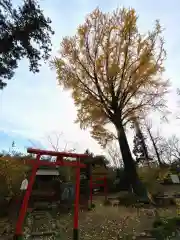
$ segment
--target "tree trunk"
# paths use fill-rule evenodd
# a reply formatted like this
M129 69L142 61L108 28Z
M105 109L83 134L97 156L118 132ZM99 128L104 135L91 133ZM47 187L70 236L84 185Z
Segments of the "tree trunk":
M160 157L156 144L153 137L149 128L147 126L147 130L151 140L156 154L157 160L159 164L159 166L162 166L163 165L161 160Z
M135 163L132 157L131 153L127 139L124 129L123 125L120 122L116 127L118 136L118 140L122 156L124 164L124 168L127 178L128 184L131 188L132 186L133 191L136 195L141 196L147 197L147 194L145 189L138 176Z

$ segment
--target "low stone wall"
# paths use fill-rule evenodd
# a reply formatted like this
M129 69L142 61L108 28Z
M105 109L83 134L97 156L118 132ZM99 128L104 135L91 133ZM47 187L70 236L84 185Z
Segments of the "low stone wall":
M167 195L173 195L175 193L180 193L180 184L172 184L168 185L162 185L162 191L166 194L167 192Z

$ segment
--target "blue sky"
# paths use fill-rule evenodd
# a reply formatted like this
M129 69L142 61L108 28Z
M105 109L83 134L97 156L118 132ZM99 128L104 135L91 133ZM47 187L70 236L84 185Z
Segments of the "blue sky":
M62 91L57 83L55 72L50 69L48 65L43 65L39 74L34 75L28 71L28 64L26 60L20 62L13 80L9 81L8 86L0 94L0 129L2 137L0 137L0 148L8 147L13 138L17 143L17 147L21 147L30 145L29 138L38 147L49 147L45 137L53 132L63 132L63 138L60 143L63 149L66 142L70 148L74 147L81 152L88 148L96 152L101 152L100 148L95 141L91 139L88 131L81 131L78 125L73 124L76 117L76 110L70 97L69 93ZM155 19L159 19L165 30L164 35L166 43L167 56L165 76L171 79L174 89L180 86L179 80L180 58L180 52L179 48L180 38L180 30L179 26L180 18L179 12L180 6L179 0L167 1L160 0L156 1L128 0L124 1L110 0L72 0L68 1L58 0L41 0L40 3L44 13L52 19L52 26L55 31L55 34L52 39L53 47L53 51L52 55L56 54L59 48L62 37L68 35L74 34L78 25L82 23L86 14L90 12L98 6L104 11L111 11L117 7L123 6L128 7L134 7L139 15L139 25L141 32L146 31L152 28ZM161 126L165 135L177 132L180 122L171 119L169 128L166 124ZM176 105L176 98L175 93L171 93L168 100L170 109L174 109ZM160 124L157 116L154 116L154 128ZM5 135L9 135L9 140L6 139ZM17 4L22 1L12 1Z

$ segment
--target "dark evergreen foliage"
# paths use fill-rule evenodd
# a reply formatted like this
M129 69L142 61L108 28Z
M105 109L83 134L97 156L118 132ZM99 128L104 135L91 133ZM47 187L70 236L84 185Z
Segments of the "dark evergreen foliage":
M18 66L18 61L26 57L29 61L29 70L34 73L39 71L40 64L39 62L41 59L46 60L49 58L49 54L51 50L51 35L54 34L50 25L51 23L51 19L45 17L37 1L35 0L24 0L21 6L14 8L11 0L0 0L0 89L3 89L7 84L7 80L12 78L14 74L15 70Z

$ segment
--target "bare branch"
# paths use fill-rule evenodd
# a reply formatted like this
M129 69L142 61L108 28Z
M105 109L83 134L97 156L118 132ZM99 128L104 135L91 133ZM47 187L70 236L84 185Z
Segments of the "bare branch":
M120 150L118 145L117 142L112 142L114 143L108 144L108 145L106 149L107 149L107 153L109 158L108 158L110 161L111 165L116 167L117 168L123 167L123 162Z
M52 132L52 133L46 136L46 139L50 145L53 150L58 152L62 151L69 152L74 152L75 150L75 148L70 148L69 149L68 144L65 140L65 143L62 142L64 142L63 138L63 134L62 132L60 133L56 132Z

